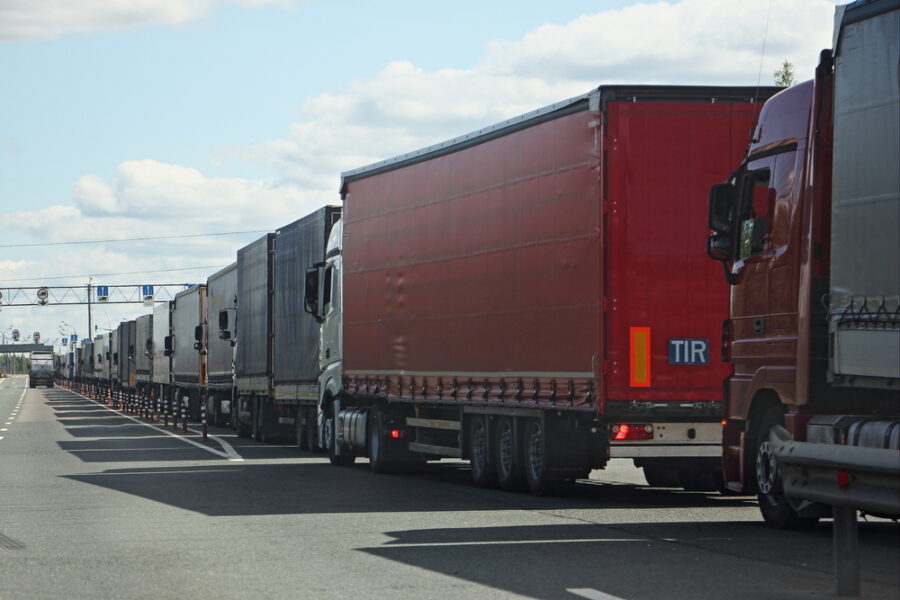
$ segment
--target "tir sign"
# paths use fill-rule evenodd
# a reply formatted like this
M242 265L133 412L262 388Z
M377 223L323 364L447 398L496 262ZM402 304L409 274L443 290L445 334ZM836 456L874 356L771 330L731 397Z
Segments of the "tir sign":
M668 341L668 363L671 365L709 365L709 339L685 338L670 338Z

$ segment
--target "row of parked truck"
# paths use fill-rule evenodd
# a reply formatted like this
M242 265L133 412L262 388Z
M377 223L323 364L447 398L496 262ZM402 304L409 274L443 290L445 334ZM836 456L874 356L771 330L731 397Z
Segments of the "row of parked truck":
M788 89L741 87L607 86L456 139L342 174L341 207L326 206L238 250L236 262L146 314L73 350L67 378L123 388L169 403L186 403L194 420L206 405L212 421L258 439L292 439L302 448L323 450L336 465L365 455L376 472L403 470L427 460L449 457L468 459L474 483L542 494L563 488L614 458L632 458L653 485L759 494L763 515L773 526L797 525L820 516L821 510L785 499L768 443L769 429L784 424L797 440L900 449L900 247L898 32L900 2L880 0L840 8L835 51L824 51L814 80Z

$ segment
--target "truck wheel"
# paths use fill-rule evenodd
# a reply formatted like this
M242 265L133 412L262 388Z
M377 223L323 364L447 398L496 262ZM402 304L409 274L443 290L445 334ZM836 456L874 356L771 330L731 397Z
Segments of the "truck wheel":
M383 434L383 429L382 425L383 419L382 411L378 407L373 407L369 412L367 431L367 440L370 462L370 468L372 472L380 474L394 473L398 471L399 463L388 459Z
M479 487L493 487L497 482L495 463L491 460L491 452L489 447L487 417L483 416L473 416L469 422L468 435L471 472L473 483Z
M320 452L321 448L319 443L318 436L317 411L315 407L312 407L307 410L307 421L306 423L309 451L316 453Z
M338 456L335 452L336 448L336 423L333 405L330 405L328 410L324 424L324 438L329 458L330 464L338 466L347 466L352 465L355 461L355 456L346 451Z
M263 400L257 397L254 401L252 415L252 437L256 442L267 443L267 437L264 430L264 411Z
M527 423L526 428L524 454L524 464L527 483L530 492L535 495L545 495L550 492L551 482L549 475L549 463L543 427L540 419L530 419Z
M496 459L498 484L500 488L509 491L524 491L526 483L525 476L517 446L513 421L510 417L501 417L498 421L495 434L495 455Z
M296 441L298 450L303 451L309 450L309 445L308 430L305 422L308 418L308 411L302 408L298 407L295 418L295 423Z
M673 469L668 469L664 467L644 465L642 468L645 479L650 487L674 488L682 486L677 471Z
M814 526L819 517L800 517L792 507L784 496L780 474L769 439L770 429L776 425L783 425L783 412L777 407L772 407L765 412L760 422L755 441L755 470L757 479L758 503L766 525L780 529L805 529Z

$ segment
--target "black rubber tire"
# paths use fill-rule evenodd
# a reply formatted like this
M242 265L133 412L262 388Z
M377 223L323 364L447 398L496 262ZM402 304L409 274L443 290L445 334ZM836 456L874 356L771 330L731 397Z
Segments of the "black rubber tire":
M526 479L522 462L522 454L516 440L514 425L512 418L508 417L500 417L497 421L494 438L495 460L497 475L498 486L505 491L516 492L524 491L526 487Z
M671 488L681 487L681 482L679 478L678 473L675 469L666 469L665 467L644 465L642 468L645 479L650 487Z
M719 490L719 485L716 479L714 471L707 471L692 469L683 469L678 472L678 478L680 482L680 486L686 491L705 492L715 492Z
M549 461L543 427L540 419L531 419L526 423L525 430L523 453L523 461L528 489L532 494L542 496L551 493L552 483L550 476Z
M309 407L307 410L307 420L306 424L307 428L307 438L309 441L309 451L315 453L321 452L321 446L319 445L318 434L318 424L317 422L318 416L316 407Z
M325 436L326 448L329 458L331 464L337 466L347 466L352 465L355 461L355 455L346 450L339 455L335 454L336 424L334 413L333 405L329 405L326 415L325 430Z
M397 473L399 465L396 461L392 461L388 459L386 450L382 424L383 420L382 411L377 407L373 407L369 411L366 436L371 472L379 474Z
M295 417L295 439L297 447L299 451L309 451L309 444L308 431L306 426L307 410L302 407L298 407Z
M496 467L493 460L488 433L488 420L487 416L476 415L471 418L468 424L468 450L470 462L472 480L475 485L482 488L493 487L497 485Z
M769 435L771 427L784 424L783 413L779 407L771 407L762 415L752 448L754 452L753 459L754 469L757 479L757 496L760 510L767 526L779 529L808 529L817 523L819 517L800 517L783 495L781 477L770 448Z

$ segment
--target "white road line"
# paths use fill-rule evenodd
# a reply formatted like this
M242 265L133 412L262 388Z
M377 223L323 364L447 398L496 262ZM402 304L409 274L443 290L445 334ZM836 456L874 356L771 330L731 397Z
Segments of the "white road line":
M213 440L220 444L225 451L219 451L199 443L193 440L154 425L146 423L138 419L122 413L88 397L71 390L66 390L72 393L86 399L115 414L128 419L136 423L150 428L200 448L230 461L243 461L243 458L235 451L231 445L215 436L208 436L208 438Z
M567 588L566 591L575 595L580 596L589 600L623 600L622 598L596 590L592 588Z
M590 543L629 542L634 542L645 541L640 539L604 538L579 538L575 539L530 540L501 540L450 542L397 543L392 543L387 546L394 548L441 547L464 546L503 545L552 544ZM609 598L615 598L610 595Z

